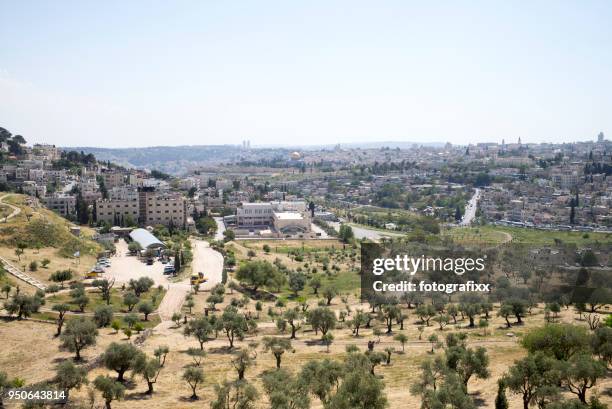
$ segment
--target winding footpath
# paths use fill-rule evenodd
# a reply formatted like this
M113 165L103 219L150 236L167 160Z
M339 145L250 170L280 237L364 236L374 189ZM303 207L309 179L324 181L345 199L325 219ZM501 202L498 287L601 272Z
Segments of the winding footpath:
M2 257L0 257L0 262L3 266L6 271L15 277L39 289L44 291L46 287L43 283L36 279L30 276L9 262L9 261ZM6 194L0 197L0 206L5 206L12 209L12 213L3 218L4 223L13 218L21 213L21 208L18 207L9 203L4 202L4 199L10 196L10 194Z
M18 207L9 203L4 202L4 199L12 195L6 194L0 197L0 206L6 206L12 209L12 213L2 219L5 222L21 213L21 208Z

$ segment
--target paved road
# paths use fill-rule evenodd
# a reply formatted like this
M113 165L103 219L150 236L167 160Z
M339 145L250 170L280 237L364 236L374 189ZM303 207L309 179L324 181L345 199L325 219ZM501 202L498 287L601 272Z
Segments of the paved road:
M379 241L383 237L394 237L403 236L403 234L395 232L383 232L379 230L371 229L350 224L351 229L352 228L355 238L360 239L366 239L375 241ZM340 228L340 222L328 222L338 232Z
M200 240L194 240L193 242L194 258L192 262L192 269L193 273L203 272L208 281L200 287L203 290L207 290L211 288L222 281L222 273L224 260L222 255L218 252L210 247L208 242Z
M199 272L203 272L208 281L199 287L202 290L208 290L222 281L223 257L220 253L210 247L208 242L200 240L192 240L193 250L192 272L196 274ZM170 321L174 312L180 312L186 296L191 290L189 278L177 283L171 283L167 286L168 290L158 309L159 315L162 321L162 325L164 321Z
M214 219L217 225L217 229L215 235L215 240L219 241L223 241L224 237L223 232L224 234L225 229L225 225L222 217L214 217Z
M478 206L478 201L480 198L481 191L479 188L475 188L475 193L466 205L464 215L462 219L459 223L459 226L470 226L476 215L476 211Z
M320 227L313 223L311 223L311 228L313 232L318 233L320 238L327 238L329 237L327 233Z

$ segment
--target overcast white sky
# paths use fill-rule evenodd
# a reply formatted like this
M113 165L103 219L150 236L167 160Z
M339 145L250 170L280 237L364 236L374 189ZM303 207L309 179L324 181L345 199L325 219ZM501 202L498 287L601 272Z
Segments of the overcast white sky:
M520 135L524 141L567 141L593 139L600 130L612 132L612 1L468 1L462 2L354 1L260 1L0 2L0 125L31 140L67 146L132 146L239 143L246 138L253 144L325 144L367 141L468 142L514 140Z

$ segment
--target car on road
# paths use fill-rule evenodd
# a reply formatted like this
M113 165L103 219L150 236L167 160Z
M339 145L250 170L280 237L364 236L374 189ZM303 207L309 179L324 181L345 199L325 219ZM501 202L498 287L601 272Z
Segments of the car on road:
M168 265L165 266L164 269L163 273L164 275L173 274L175 273L175 269L173 265L168 264Z

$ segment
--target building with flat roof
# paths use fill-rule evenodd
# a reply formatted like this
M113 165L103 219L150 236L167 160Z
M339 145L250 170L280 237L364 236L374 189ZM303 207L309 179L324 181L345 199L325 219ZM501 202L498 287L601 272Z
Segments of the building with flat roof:
M279 237L290 235L302 235L311 233L311 218L305 201L273 201L271 202L257 202L251 203L247 202L239 204L236 210L236 231L239 235L243 232L249 233L256 230Z

